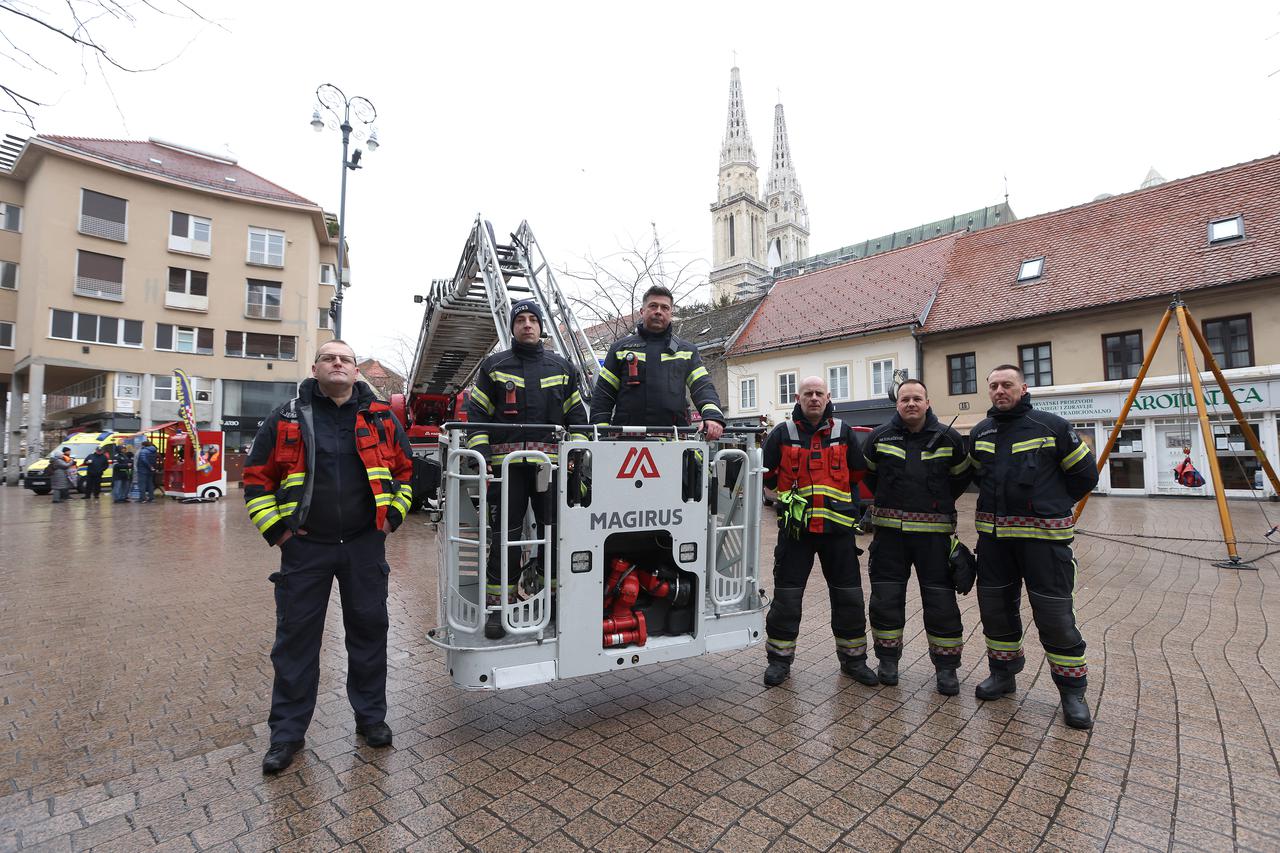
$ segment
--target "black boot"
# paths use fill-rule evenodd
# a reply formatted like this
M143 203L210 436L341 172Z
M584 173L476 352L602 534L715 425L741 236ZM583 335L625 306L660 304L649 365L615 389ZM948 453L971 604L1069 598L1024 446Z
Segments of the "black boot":
M943 695L950 696L958 695L959 691L959 684L956 669L938 669L936 673L936 678L937 692Z
M1014 673L993 672L975 688L975 697L982 700L996 699L1014 693L1016 689L1016 679Z
M898 669L898 661L895 659L882 659L878 660L877 675L879 683L884 685L891 686L897 685L899 680Z
M262 769L265 774L276 774L288 767L292 762L296 753L303 747L303 741L293 741L289 742L272 743L264 757L262 765Z
M1066 687L1059 685L1058 689L1060 694L1064 722L1069 727L1076 729L1091 729L1093 725L1089 708L1084 699L1085 688Z
M868 686L876 686L879 682L878 675L866 665L865 660L855 660L851 658L843 658L841 662L841 671L845 674L862 684Z
M776 660L770 660L763 676L763 684L768 687L776 686L781 684L789 677L790 665L787 661Z
M493 640L500 639L505 636L505 629L503 623L503 614L500 610L489 613L486 619L484 631L486 638Z

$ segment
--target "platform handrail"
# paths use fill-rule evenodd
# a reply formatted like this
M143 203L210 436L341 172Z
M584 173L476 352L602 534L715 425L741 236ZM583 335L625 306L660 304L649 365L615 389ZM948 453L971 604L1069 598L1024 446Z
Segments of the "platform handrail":
M713 513L711 517L711 551L707 566L712 575L708 592L715 611L739 603L747 594L750 588L749 582L754 580L747 563L749 542L747 513L743 513L742 523L736 524L720 524L720 513ZM739 459L742 465L743 490L735 497L724 517L730 520L737 515L747 497L752 472L750 455L742 448L724 448L717 451L712 458L712 466L718 466L721 462L728 463L730 459ZM733 532L740 533L742 551L729 567L737 570L727 575L721 568L719 558L724 537Z
M458 446L449 446L444 470L445 490L444 522L448 545L447 565L443 568L446 599L445 616L450 629L473 633L482 627L482 602L469 602L461 593L459 572L461 547L476 547L478 572L483 575L487 564L488 544L484 528L488 516L487 497L487 466L483 455L477 451ZM473 540L457 534L461 527L462 486L463 482L476 482L478 487L478 515L477 538ZM478 465L478 474L463 474L461 468L462 459L470 459Z
M536 593L523 601L503 601L498 605L486 605L485 612L500 612L505 632L518 635L541 633L549 623L550 615L549 607L552 563L550 545L554 524L545 524L544 535L540 538L510 541L506 538L509 527L508 475L510 466L527 460L550 468L553 474L556 467L545 452L534 450L519 450L508 453L501 462L500 493L500 520L498 534L500 553L500 586L504 591L510 588L509 548L513 547L542 546L543 587Z

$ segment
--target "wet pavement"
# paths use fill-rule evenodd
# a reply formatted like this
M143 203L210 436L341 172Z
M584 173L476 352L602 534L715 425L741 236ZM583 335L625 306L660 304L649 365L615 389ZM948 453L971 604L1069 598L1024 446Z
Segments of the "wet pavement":
M420 515L391 538L390 718L395 748L375 751L357 741L343 685L345 659L335 590L322 661L320 700L304 753L277 779L261 775L271 678L273 556L247 521L238 492L219 505L52 503L18 488L0 488L0 849L420 850L715 849L731 850L1183 850L1280 849L1280 643L1268 624L1280 618L1280 554L1261 559L1253 572L1214 568L1205 558L1223 556L1217 522L1211 501L1095 498L1081 526L1109 538L1080 536L1077 610L1089 648L1092 733L1065 729L1034 630L1027 638L1028 665L1014 697L981 704L972 692L986 672L974 595L962 599L967 638L960 697L936 695L914 588L909 600L901 683L896 687L866 688L838 674L825 589L814 571L793 678L780 688L762 688L763 648L495 694L464 693L452 687L439 652L424 639L436 620L435 533ZM1261 539L1280 504L1231 503L1245 557L1280 548ZM973 541L969 497L961 531Z

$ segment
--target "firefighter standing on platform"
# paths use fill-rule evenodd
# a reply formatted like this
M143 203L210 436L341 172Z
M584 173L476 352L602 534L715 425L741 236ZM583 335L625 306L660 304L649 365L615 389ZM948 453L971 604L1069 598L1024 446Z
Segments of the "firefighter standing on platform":
M799 632L804 591L815 556L820 560L831 600L831 624L841 670L864 685L876 685L878 678L866 664L866 623L855 535L858 507L855 472L865 468L865 459L850 428L834 417L828 389L821 377L813 376L802 380L792 418L772 430L763 449L764 485L776 491L780 530L775 551L773 599L766 620L768 666L762 680L767 687L781 684L789 675Z
M671 329L673 302L671 291L655 284L645 292L636 331L614 343L607 354L592 394L590 419L593 424L664 427L689 425L686 394L691 398L703 421L707 439L714 442L723 432L724 418L717 392L696 346L676 336Z
M988 651L990 676L976 687L976 698L989 700L1013 693L1025 661L1022 648L1021 589L1025 582L1035 622L1059 693L1066 725L1082 730L1093 726L1084 695L1087 683L1086 645L1076 625L1073 605L1077 566L1071 547L1074 534L1073 507L1097 484L1098 474L1091 450L1063 418L1034 409L1021 369L1004 363L988 373L988 390L992 405L987 417L970 431L969 453L980 490L975 518L979 537L977 561L978 600Z
M479 423L582 425L587 421L576 370L562 357L542 347L543 314L535 300L521 300L511 307L512 348L487 357L481 364L467 403L468 420ZM506 474L508 541L520 539L527 508L532 507L539 530L552 521L552 490L537 492L538 463L528 460L511 463ZM552 431L492 428L472 433L466 446L484 454L492 473L508 454L520 450L540 450L557 462L557 440ZM520 546L508 547L508 576L505 588L501 581L500 548L490 545L486 570L486 605L492 606L515 601L519 576ZM501 515L501 484L491 482L488 495L491 542L497 544ZM493 610L486 617L485 637L498 640L506 634L501 611ZM582 434L572 434L571 439L587 438Z
M907 585L913 563L921 593L924 623L939 694L956 695L960 691L956 674L963 645L963 627L949 566L956 523L955 499L962 494L972 478L971 465L960 433L942 424L931 410L924 382L908 378L897 389L895 417L869 434L864 452L868 471L865 480L876 498L870 513L877 532L870 548L870 618L881 684L898 684L898 664L902 651Z

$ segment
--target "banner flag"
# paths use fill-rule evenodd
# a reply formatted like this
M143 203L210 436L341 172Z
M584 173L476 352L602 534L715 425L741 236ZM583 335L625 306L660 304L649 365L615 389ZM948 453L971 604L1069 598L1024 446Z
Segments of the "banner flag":
M194 408L194 400L188 375L182 369L174 369L174 374L177 379L177 400L179 404L179 415L187 429L189 450L196 462L197 472L204 473L211 471L212 467L201 452L201 443L197 426Z

